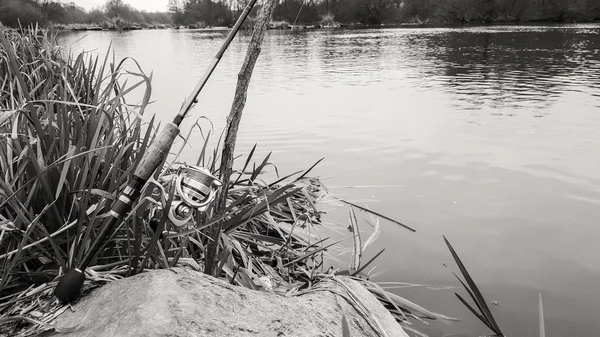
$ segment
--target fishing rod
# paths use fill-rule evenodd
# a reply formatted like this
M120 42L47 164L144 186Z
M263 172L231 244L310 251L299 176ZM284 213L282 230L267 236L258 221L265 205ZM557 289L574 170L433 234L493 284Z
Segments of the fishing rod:
M63 303L73 301L80 294L85 278L85 270L91 261L104 245L117 226L131 209L134 202L139 198L142 189L152 174L156 171L167 156L174 141L180 131L180 124L196 101L197 97L214 71L224 53L254 6L257 0L250 0L226 38L223 44L207 68L204 74L171 123L166 124L162 131L144 154L131 179L111 207L109 214L95 240L82 260L78 263L76 267L69 270L60 279L54 291L54 295Z

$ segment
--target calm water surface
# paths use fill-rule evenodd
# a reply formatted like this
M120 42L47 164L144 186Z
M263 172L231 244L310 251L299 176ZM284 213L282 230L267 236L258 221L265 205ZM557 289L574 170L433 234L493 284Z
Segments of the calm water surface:
M417 228L414 234L388 222L382 222L383 233L365 255L368 259L384 246L386 250L373 273L375 280L458 286L442 262L454 266L441 236L448 236L490 301L499 301L492 309L508 337L535 336L537 332L537 295L543 294L548 337L598 336L600 329L599 312L600 306L600 133L600 26L577 26L353 30L268 33L255 71L239 133L237 153L247 153L254 143L258 143L261 156L273 150L272 160L285 174L307 167L323 156L327 159L315 169L335 195L353 200ZM165 122L172 119L221 44L226 33L170 31L102 32L63 35L61 43L102 56L112 41L117 60L127 56L135 58L146 72L153 72L153 103L149 110ZM213 121L217 134L222 130L233 97L235 82L250 37L244 35L234 41L199 100L185 128L189 128L202 114ZM460 323L416 327L433 336L478 336L488 332L459 303L452 290L400 289L398 293L432 310L465 319ZM328 207L329 221L345 228L347 208ZM201 139L197 133L183 157L191 162L200 149ZM364 237L372 228L363 221ZM347 264L349 255L339 257Z

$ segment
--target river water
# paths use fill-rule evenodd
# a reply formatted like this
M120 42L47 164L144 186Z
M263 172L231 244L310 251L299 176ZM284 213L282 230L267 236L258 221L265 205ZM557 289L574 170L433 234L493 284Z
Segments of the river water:
M432 336L478 336L489 333L456 299L454 291L467 295L442 262L457 270L441 236L446 234L486 296L506 335L514 337L537 335L538 293L543 295L547 337L597 336L600 329L600 244L600 25L449 28L416 28L314 31L307 32L269 31L255 70L238 137L237 154L246 154L256 142L260 156L273 151L271 160L283 174L306 168L322 157L326 158L313 172L321 177L334 195L351 200L416 228L415 234L382 219L382 235L365 253L365 261L382 248L387 248L372 274L375 280L457 287L453 289L402 288L396 292L432 310L464 319L461 323L414 326ZM153 72L152 103L147 113L170 122L221 44L226 32L161 30L155 31L71 33L60 36L61 44L103 56L111 42L117 59L133 57L147 73ZM249 38L246 34L234 40L183 129L187 129L201 115L211 119L217 134L221 132L230 108L237 77ZM347 223L347 208L328 206L327 220L342 229ZM195 132L182 158L192 162L201 148L201 137ZM358 212L365 240L371 230L366 213ZM206 130L211 126L205 120L199 120ZM338 257L347 265L350 255Z

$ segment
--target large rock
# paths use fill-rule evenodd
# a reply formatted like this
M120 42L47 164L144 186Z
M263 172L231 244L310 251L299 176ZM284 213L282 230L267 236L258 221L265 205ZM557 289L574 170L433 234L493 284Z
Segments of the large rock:
M167 270L155 270L110 283L92 292L74 306L75 312L67 311L57 318L56 325L64 327L82 323L77 331L69 333L61 333L60 336L121 337L136 336L237 336L299 336L313 337L322 336L342 336L342 314L346 315L350 328L351 336L395 336L408 337L384 307L365 289L358 282L340 276L343 285L333 281L325 281L319 290L298 296L288 297L235 286L195 271L182 268L174 268ZM354 296L363 304L373 319L366 319L364 313L349 304Z

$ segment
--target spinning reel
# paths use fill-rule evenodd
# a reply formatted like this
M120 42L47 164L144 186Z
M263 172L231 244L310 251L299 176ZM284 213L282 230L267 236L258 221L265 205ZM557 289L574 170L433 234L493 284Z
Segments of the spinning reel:
M179 229L187 225L191 220L195 211L200 212L204 212L214 200L218 191L222 185L222 182L212 175L209 170L199 166L188 166L186 165L179 168L175 174L164 178L170 184L174 180L174 197L170 208L166 210L169 221L175 228Z

